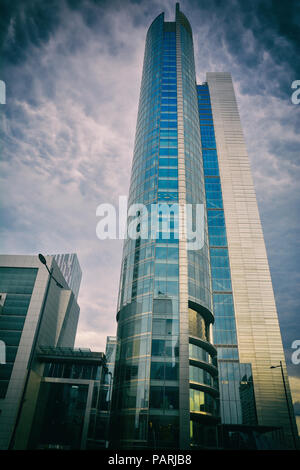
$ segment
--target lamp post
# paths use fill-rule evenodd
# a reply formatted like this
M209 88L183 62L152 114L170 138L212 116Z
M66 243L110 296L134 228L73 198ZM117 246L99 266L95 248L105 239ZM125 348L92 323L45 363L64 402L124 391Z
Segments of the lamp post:
M50 271L47 265L47 263L45 257L41 254L38 255L40 261L46 268L50 276L50 279L53 279L56 283L57 286L62 289L65 287L57 281L54 277L52 273L53 271L53 267Z
M280 368L281 370L282 377L285 395L287 406L290 424L291 429L293 438L294 445L295 449L297 449L297 445L296 438L294 433L294 429L292 419L290 408L287 391L286 383L283 370L282 361L280 361L280 364L275 366L270 366L270 369Z
M106 446L107 449L109 447L110 439L110 425L111 415L112 395L112 387L113 375L111 371L109 371L107 365L105 368L105 374L110 375L109 389L108 394L109 399L108 414L107 426L106 437L107 438L105 446Z
M50 284L52 278L60 289L64 289L64 286L55 279L53 275L53 268L49 269L45 257L41 254L39 254L38 257L40 261L46 268L49 274L46 290L44 297L43 302L35 332L30 354L27 366L26 375L21 399L14 427L10 441L9 449L13 449L15 443L16 431L19 424L20 419L23 405L25 401L26 392L31 370L32 365L34 357L36 351L36 347L42 321L48 296Z
M43 303L39 317L38 322L35 333L33 344L31 349L31 353L30 358L28 364L28 368L30 371L35 351L38 338L42 321L47 300L50 286L51 278L55 281L57 287L61 288L59 289L64 289L64 286L57 281L53 275L53 268L49 269L45 258L42 254L39 254L38 257L40 261L46 268L49 274L48 283L47 282L46 292L44 298Z

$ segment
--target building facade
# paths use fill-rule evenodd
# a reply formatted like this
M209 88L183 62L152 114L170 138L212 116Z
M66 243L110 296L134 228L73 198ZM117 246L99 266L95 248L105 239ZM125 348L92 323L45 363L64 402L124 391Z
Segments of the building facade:
M36 352L39 346L45 345L50 346L73 347L75 338L79 313L79 308L74 293L69 287L53 256L46 257L48 267L60 286L51 278L44 265L39 261L38 256L6 255L0 255L0 294L1 298L0 315L0 340L5 346L5 363L0 365L0 449L5 449L13 447L24 399L24 394L31 371L35 369L37 363Z
M75 348L40 346L37 351L35 368L31 371L21 415L16 432L13 448L17 450L32 449L42 449L83 450L104 448L106 440L107 408L108 408L107 395L103 389L102 384L105 380L105 355L100 352L93 352L87 348Z
M70 254L57 254L53 255L53 256L69 287L73 292L77 300L81 281L82 277L82 273L78 259L76 253Z
M100 406L97 414L94 419L98 423L97 428L101 429L101 431L104 441L103 447L107 448L109 444L109 431L110 419L111 403L114 374L116 347L117 342L115 336L108 336L107 339L105 351L105 367L103 377L101 384L101 406Z
M286 375L283 349L266 253L251 174L231 78L228 73L208 73L205 84L196 85L192 30L188 21L176 4L176 22L165 22L163 13L154 20L147 33L128 206L138 203L136 237L128 237L124 244L117 315L118 327L112 403L110 446L117 448L215 448L221 445L218 439L220 425L247 426L247 430L283 431L287 446L292 446L294 415L290 421L280 370L269 367L282 361ZM191 247L186 230L180 229L189 222L184 209L187 204L193 208L190 218L195 225L198 205L203 208L201 246ZM155 233L149 236L148 224L153 206L159 206ZM128 212L128 228L132 220L133 213ZM288 388L289 407L293 415L290 393ZM169 222L169 233L165 234L166 218Z

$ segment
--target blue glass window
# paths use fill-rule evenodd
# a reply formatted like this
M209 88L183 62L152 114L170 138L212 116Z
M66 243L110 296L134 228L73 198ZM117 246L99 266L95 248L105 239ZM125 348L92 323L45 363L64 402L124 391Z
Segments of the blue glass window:
M164 148L160 148L159 154L161 155L159 156L175 156L179 153L178 152L177 148L173 148L168 147Z
M169 128L177 128L177 122L175 121L161 121L160 126L160 127L164 129Z
M158 184L158 188L161 189L166 189L168 188L173 189L177 189L178 185L178 182L176 178L176 180L164 179L159 179Z
M178 177L178 171L177 169L169 168L160 168L159 171L159 177Z

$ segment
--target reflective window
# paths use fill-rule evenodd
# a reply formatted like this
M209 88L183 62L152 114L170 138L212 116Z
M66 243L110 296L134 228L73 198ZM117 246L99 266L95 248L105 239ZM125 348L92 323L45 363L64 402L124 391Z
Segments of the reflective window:
M82 434L87 401L88 389L88 385L77 384L79 385L57 383L41 382L40 389L32 429L29 448L38 449L54 446L64 449L80 449Z
M198 337L204 340L205 341L209 341L209 327L210 326L206 325L204 318L201 315L201 314L190 308L189 309L189 331L190 335Z
M150 391L150 408L158 409L173 410L179 408L179 389L176 387L169 387L151 386Z
M190 412L201 412L210 414L215 415L217 415L217 407L216 400L209 394L205 392L198 390L190 389Z
M179 341L177 340L170 341L172 340L153 339L152 342L152 354L153 356L174 357L174 358L179 356Z
M189 377L191 382L194 382L211 386L212 387L216 385L213 377L210 373L200 367L195 367L197 366L190 365L189 368Z
M152 362L151 365L151 373L150 377L151 379L160 380L178 380L178 363L164 362Z
M7 364L0 366L0 398L4 398L6 394L8 385L22 333L36 278L37 272L37 268L28 268L0 267L0 291L2 295L5 294L3 306L1 310L0 321L0 340L6 344L7 350L6 358Z

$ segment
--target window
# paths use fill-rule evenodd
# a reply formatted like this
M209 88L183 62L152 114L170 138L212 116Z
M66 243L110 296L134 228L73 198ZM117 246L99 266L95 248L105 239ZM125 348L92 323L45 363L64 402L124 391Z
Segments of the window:
M160 387L150 386L150 408L159 409L171 410L179 408L179 389L176 387Z
M209 341L209 329L205 322L204 318L201 315L201 314L190 308L189 309L189 331L190 335L198 337L204 340L205 341Z

